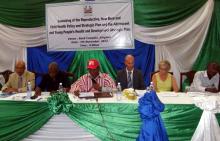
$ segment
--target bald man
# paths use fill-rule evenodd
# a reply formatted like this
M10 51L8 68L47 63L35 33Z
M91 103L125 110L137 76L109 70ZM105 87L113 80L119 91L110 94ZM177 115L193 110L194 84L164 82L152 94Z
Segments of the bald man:
M131 55L127 55L125 58L124 62L125 64L125 68L117 72L117 74L116 83L120 82L122 89L122 90L128 88L141 89L139 90L144 89L146 88L141 71L137 69L134 68L134 57Z
M24 61L17 61L15 65L15 72L13 73L9 76L9 79L6 84L2 87L2 91L5 93L11 93L26 92L27 90L27 84L30 80L32 88L32 90L33 90L35 86L35 77L34 73L32 73L28 71L26 71L26 66Z
M216 93L219 92L219 79L218 68L218 64L216 63L209 63L207 67L207 70L203 71L198 71L195 75L193 80L193 84L192 82L190 89L191 91L208 92Z

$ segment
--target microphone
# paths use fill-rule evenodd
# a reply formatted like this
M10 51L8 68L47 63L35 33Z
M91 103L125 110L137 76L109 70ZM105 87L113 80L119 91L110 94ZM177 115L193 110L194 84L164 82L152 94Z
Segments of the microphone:
M97 83L94 78L91 78L93 84L97 84Z

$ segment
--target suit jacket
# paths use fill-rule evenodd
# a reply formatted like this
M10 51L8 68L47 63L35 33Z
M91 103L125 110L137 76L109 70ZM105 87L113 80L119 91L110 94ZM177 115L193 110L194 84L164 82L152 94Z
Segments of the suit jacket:
M35 74L31 72L27 71L25 71L22 78L22 85L21 92L26 92L27 90L26 85L27 87L27 82L29 81L31 82L32 90L35 88ZM7 83L2 87L2 91L7 88L18 88L18 83L19 77L17 73L12 73L9 77L9 79Z
M136 89L145 89L146 87L146 85L145 85L141 71L137 69L134 69L133 72L133 88ZM127 88L127 74L126 69L123 69L117 72L116 84L116 86L118 82L120 82L122 89L122 90Z

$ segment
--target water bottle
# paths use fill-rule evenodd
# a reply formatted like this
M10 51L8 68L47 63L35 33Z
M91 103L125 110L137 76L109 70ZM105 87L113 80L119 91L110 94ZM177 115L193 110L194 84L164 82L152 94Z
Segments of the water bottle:
M27 86L27 94L26 98L29 99L30 99L32 95L32 90L31 83L32 82L28 81Z
M64 91L62 83L59 83L58 91L59 93L63 93Z
M153 82L150 82L150 86L149 87L150 91L154 90L154 86Z
M117 90L116 95L117 101L120 101L122 99L122 95L121 84L119 82L117 85Z

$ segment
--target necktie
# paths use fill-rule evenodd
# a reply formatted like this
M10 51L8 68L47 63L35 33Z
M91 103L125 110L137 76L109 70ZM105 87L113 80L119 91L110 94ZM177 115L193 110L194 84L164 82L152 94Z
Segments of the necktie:
M131 73L133 72L129 71L128 74L128 83L127 87L130 88L134 87L133 86L133 83L131 77Z
M18 81L18 88L22 88L22 78L23 77L19 76Z

